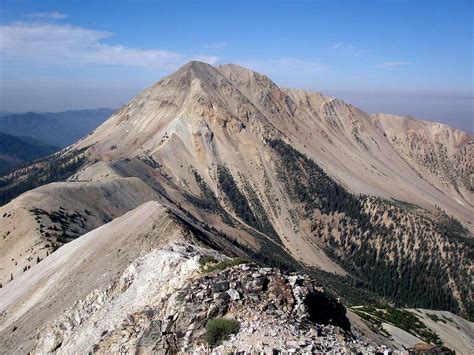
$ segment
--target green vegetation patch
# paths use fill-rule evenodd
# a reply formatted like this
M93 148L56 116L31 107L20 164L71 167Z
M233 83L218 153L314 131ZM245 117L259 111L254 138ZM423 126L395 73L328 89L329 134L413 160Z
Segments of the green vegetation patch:
M200 198L190 194L186 194L186 199L197 207L208 211L217 212L221 207L214 193L210 188L205 181L197 171L193 169L192 171L196 182L200 189L201 194Z
M206 257L201 259L200 262L201 268L203 272L208 273L212 272L216 270L222 271L228 268L236 266L242 264L248 263L249 261L245 259L240 257L231 259L226 259L220 262L210 255Z
M199 173L194 169L192 171L196 182L200 189L200 195L199 197L186 192L184 192L184 195L187 200L196 207L211 213L217 213L227 225L232 226L235 224L231 216L223 209L214 193Z
M409 211L414 210L420 208L417 205L404 201L393 198L390 199L392 200L386 200L388 204L389 203L390 203L398 208Z
M460 242L465 244L469 249L469 258L472 259L474 258L474 239L470 233L457 219L452 216L450 217L443 212L439 217L437 227L440 234L445 235L451 240Z
M249 225L254 227L258 227L257 220L244 194L240 191L229 170L229 169L224 166L219 166L217 170L218 179L219 187L226 196L234 211L243 221Z
M307 267L304 271L312 277L318 284L324 288L325 292L334 298L341 297L350 305L363 304L374 304L379 303L383 300L380 296L373 292L369 291L367 285L362 281L350 275L344 275L346 276L339 275L329 272L327 272L315 267Z
M208 321L206 325L206 331L205 338L208 344L212 347L218 346L232 334L237 334L240 328L238 321L223 318L215 318Z
M278 235L269 219L266 211L259 199L257 193L248 183L245 185L245 189L249 198L250 203L252 206L255 215L258 222L258 227L257 229L266 235L272 238L275 242L282 243Z
M219 166L217 170L219 187L221 191L225 194L235 213L248 225L254 228L272 239L277 243L281 244L280 238L270 222L266 213L254 189L248 184L246 184L245 189L249 197L249 201L247 198L239 189L231 173L227 167L223 166Z
M426 313L426 316L432 320L433 321L437 323L439 322L444 323L446 323L446 320L443 318L438 317L436 314L432 314Z
M292 199L302 205L301 213L311 221L311 230L315 239L325 243L325 252L351 274L353 280L339 280L348 286L362 287L370 293L374 293L394 301L395 306L406 306L418 308L441 309L463 314L470 319L474 319L474 309L472 299L472 284L468 272L468 266L473 258L473 238L458 221L447 216L435 220L429 218L429 213L414 205L402 201L377 199L352 194L330 177L312 160L282 140L269 140L268 145L275 155L275 167L280 181L284 184ZM436 234L445 241L442 252L448 257L444 258L437 244L431 242ZM451 288L447 286L453 279L459 291L459 299L455 298ZM329 227L325 219L314 219L317 210L331 221ZM406 236L411 246L405 247L403 241ZM413 243L420 240L420 247L414 248ZM360 293L361 299L366 297Z
M271 140L268 145L278 154L280 161L277 165L277 170L279 178L287 187L294 199L304 204L308 215L312 213L315 209L319 209L322 213L329 214L335 212L342 212L363 224L367 222L367 216L361 212L362 207L359 199L333 180L312 160L281 140Z
M376 307L372 306L363 306L350 308L362 318L370 322L374 325L376 325L379 330L383 330L382 325L383 322L391 324L399 328L404 330L430 344L441 346L443 346L443 343L438 336L438 335L428 328L427 328L425 324L421 322L417 316L407 310L399 309L384 305L381 305Z

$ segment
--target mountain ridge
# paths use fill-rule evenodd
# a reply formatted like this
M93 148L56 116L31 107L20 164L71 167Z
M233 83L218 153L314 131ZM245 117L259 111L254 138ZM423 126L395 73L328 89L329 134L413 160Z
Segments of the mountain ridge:
M468 179L472 158L471 144L452 148L457 138L453 134L428 145L418 156L403 130L399 148L395 148L389 131L372 116L340 100L327 98L320 94L281 89L265 76L237 66L222 66L215 68L207 64L192 62L145 90L117 111L91 134L51 159L40 162L48 174L47 166L70 167L58 174L59 179L69 179L64 188L68 191L77 183L93 186L125 178L141 180L140 189L153 200L157 196L182 209L206 225L217 230L256 260L286 267L318 268L339 278L347 277L375 294L419 307L442 307L470 316L472 309L472 291L465 276L471 262L469 241L472 237L472 188ZM29 181L32 167L1 179L0 192L13 197L17 181ZM51 242L40 222L33 222L27 232L34 240ZM16 199L0 208L7 217L23 209ZM412 270L419 270L418 287L430 284L428 290L405 288L413 277ZM8 240L21 237L9 228L0 232ZM22 254L33 259L40 255L27 246ZM387 274L392 278L392 287L385 287ZM429 294L425 299L416 299L420 291ZM430 167L425 157L437 156ZM92 217L82 214L86 226ZM22 269L11 264L16 276ZM433 281L428 270L437 277ZM20 264L28 266L29 260Z

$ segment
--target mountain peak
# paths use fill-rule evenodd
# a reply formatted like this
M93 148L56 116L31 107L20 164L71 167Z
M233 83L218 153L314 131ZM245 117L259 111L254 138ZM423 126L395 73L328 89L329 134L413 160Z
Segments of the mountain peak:
M186 82L191 81L196 78L203 80L209 80L209 78L216 75L218 71L214 67L209 64L203 62L197 61L191 61L181 67L165 79L172 80L181 80L185 79Z
M187 71L192 71L198 73L207 72L215 70L215 68L211 65L207 63L199 61L190 61L177 70L176 72Z

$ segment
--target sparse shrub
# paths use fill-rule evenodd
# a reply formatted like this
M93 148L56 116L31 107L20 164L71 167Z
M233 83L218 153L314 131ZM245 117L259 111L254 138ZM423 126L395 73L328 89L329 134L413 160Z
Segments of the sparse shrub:
M216 263L219 261L212 256L207 256L205 257L200 259L199 262L201 266L203 266L209 263Z
M248 262L246 259L240 258L228 259L218 262L214 259L215 258L209 257L215 260L210 260L209 262L201 264L203 267L203 272L207 272L206 273L218 270L222 271L228 268Z
M259 224L253 212L245 195L241 192L236 183L230 171L227 167L223 166L218 166L217 172L218 176L218 184L220 189L226 196L233 209L238 216L246 223L251 226L259 229Z
M222 318L215 318L208 321L206 325L206 331L205 338L209 346L213 347L218 345L232 334L236 334L240 328L238 321Z

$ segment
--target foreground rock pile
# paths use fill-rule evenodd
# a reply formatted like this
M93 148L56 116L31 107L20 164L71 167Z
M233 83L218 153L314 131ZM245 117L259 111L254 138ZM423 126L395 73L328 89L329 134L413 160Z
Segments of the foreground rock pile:
M101 342L93 347L93 352L128 352L133 351L144 352L173 353L181 351L210 351L205 340L206 322L219 316L235 320L240 324L240 331L226 340L212 351L221 352L235 351L254 352L302 351L306 352L323 351L347 352L351 351L376 352L384 349L370 346L351 335L349 322L345 315L345 308L336 301L329 298L301 275L285 275L274 269L262 268L252 265L243 264L223 271L216 271L195 279L186 286L152 306L146 307L143 311L129 314L118 329L102 334Z

